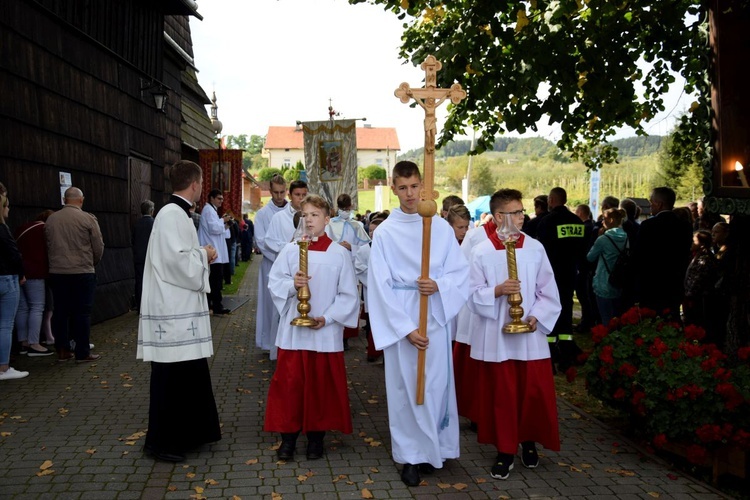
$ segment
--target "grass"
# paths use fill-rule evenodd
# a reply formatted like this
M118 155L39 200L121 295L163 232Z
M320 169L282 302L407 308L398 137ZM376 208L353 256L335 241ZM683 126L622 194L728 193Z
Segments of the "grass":
M232 277L232 284L224 284L222 291L222 295L236 295L242 282L244 275L249 268L250 262L243 262L241 261L236 264L235 269L235 273ZM253 257L258 259L258 256Z

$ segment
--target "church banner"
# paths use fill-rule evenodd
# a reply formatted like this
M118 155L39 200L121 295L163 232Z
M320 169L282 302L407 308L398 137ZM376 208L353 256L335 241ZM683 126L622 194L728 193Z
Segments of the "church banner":
M241 217L242 209L242 150L226 149L213 149L211 150L199 150L199 162L203 172L203 189L199 204L201 208L207 201L209 192L213 189L218 189L222 192L224 199L222 207L219 211L220 215L229 210L237 218Z
M358 206L357 189L357 161L356 124L355 120L327 120L321 121L303 122L305 164L309 192L322 196L331 204L332 210L336 209L335 203L338 196L344 192L351 196L354 208Z

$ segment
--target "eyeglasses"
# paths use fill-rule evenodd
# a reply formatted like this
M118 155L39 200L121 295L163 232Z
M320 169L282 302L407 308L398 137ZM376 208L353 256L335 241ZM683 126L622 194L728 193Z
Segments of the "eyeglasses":
M508 214L510 215L517 216L521 216L525 214L526 213L525 209L523 209L519 210L510 212L496 212L496 213L504 215Z

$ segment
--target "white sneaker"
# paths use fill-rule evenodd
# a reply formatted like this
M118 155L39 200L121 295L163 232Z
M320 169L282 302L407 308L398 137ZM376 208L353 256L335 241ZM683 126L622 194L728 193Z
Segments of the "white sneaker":
M26 378L29 374L29 372L23 371L18 371L11 367L10 366L6 372L0 372L0 380L8 380Z

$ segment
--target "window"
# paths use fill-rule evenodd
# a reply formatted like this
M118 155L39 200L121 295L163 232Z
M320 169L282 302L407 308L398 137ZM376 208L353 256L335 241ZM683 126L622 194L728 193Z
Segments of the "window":
M291 165L291 158L287 157L283 159L283 166L286 167L290 167Z

